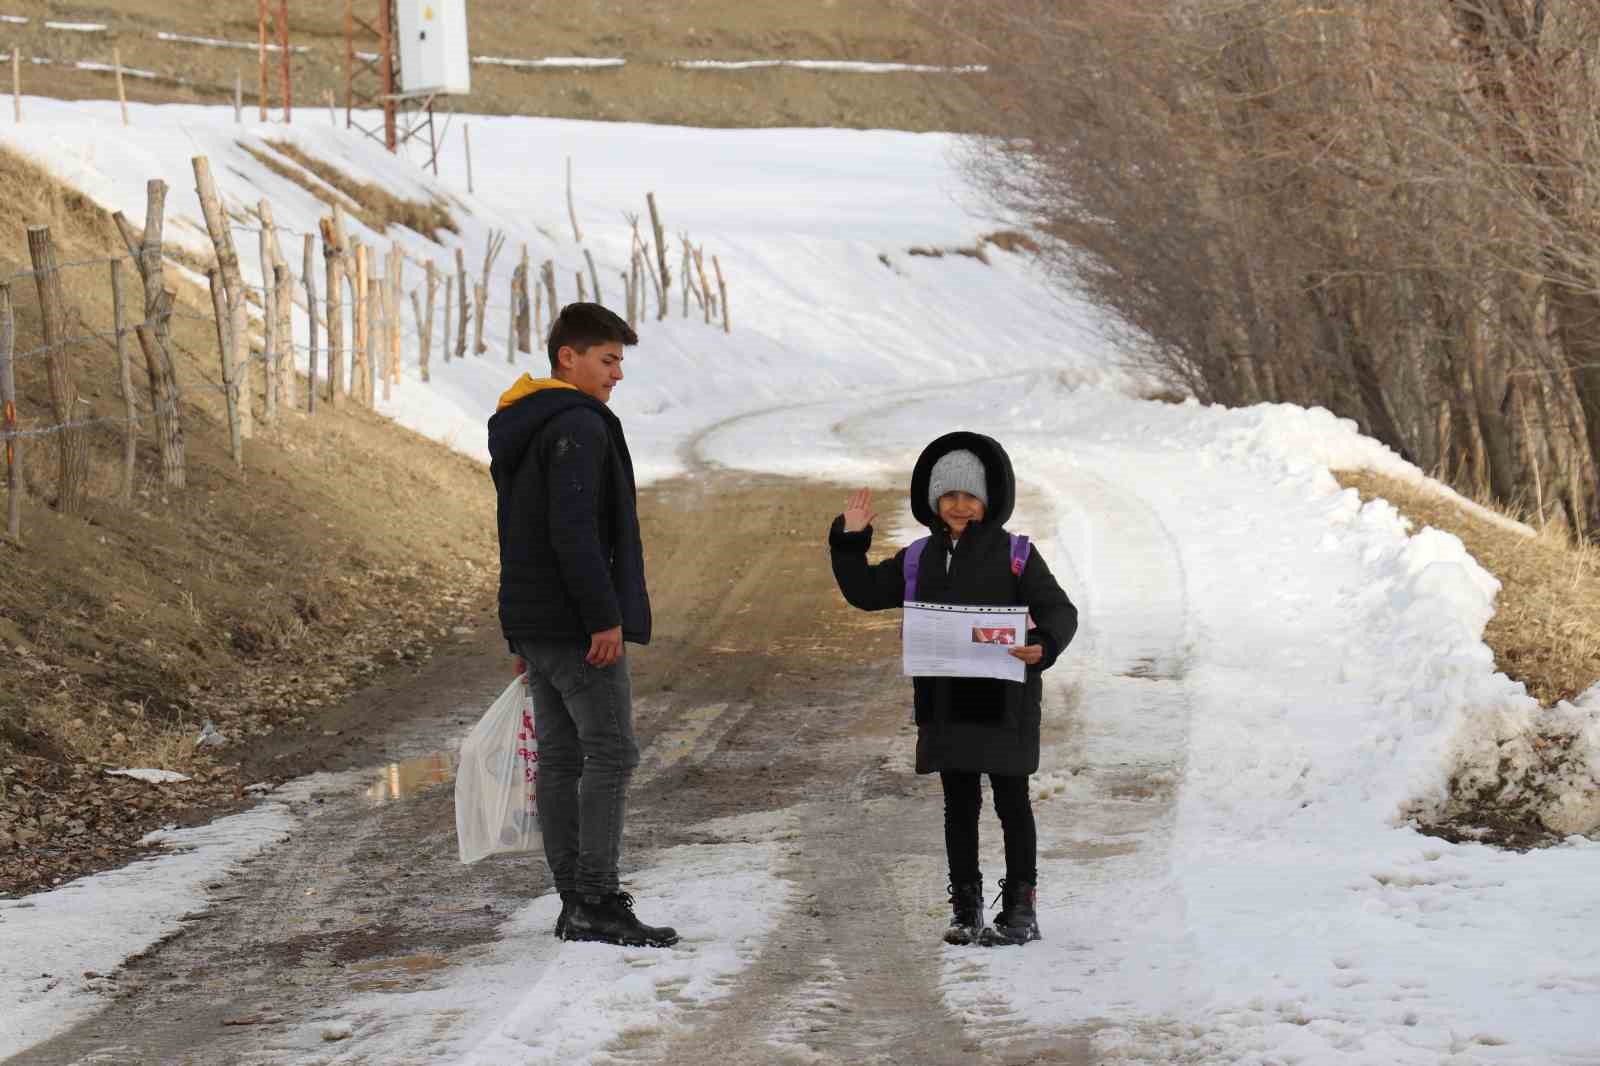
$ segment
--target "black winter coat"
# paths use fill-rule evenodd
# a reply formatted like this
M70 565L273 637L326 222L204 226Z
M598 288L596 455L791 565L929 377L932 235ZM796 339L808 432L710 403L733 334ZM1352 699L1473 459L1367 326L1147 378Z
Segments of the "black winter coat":
M918 728L916 771L923 774L944 770L1020 775L1035 773L1039 765L1042 672L1052 666L1076 634L1078 613L1037 550L1032 547L1020 577L1010 571L1010 537L1003 524L1011 516L1015 492L1010 460L999 443L978 434L950 433L925 448L912 474L912 513L932 530L918 569L916 595L918 601L970 605L1027 605L1033 620L1026 642L1043 647L1041 663L1027 669L1024 683L974 678L914 677L915 718ZM835 519L829 537L835 579L849 604L868 611L900 607L904 598L904 548L891 558L870 566L866 557L874 531L845 532L842 515ZM983 460L988 475L989 501L984 522L970 525L952 551L949 532L926 499L931 466L946 452L959 448L971 450Z
M492 477L496 487L501 566L499 612L505 639L588 639L589 635L621 625L625 641L647 645L651 635L651 612L646 585L633 470L620 420L602 403L575 389L543 387L523 379L528 393L496 413L488 422Z

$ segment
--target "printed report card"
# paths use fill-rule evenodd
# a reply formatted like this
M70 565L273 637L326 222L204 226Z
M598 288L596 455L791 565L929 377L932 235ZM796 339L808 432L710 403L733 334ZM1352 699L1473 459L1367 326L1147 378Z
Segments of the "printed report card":
M903 673L908 676L940 676L989 678L1017 682L1025 680L1025 665L1009 653L1009 649L1026 644L1027 610L1025 606L974 606L908 602L903 605Z

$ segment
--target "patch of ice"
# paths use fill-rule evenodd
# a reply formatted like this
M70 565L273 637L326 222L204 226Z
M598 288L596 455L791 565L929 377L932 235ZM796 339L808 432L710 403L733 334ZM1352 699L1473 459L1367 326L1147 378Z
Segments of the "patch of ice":
M132 769L109 769L103 772L109 776L124 776L148 783L157 784L185 782L192 780L189 776L173 771L148 768L136 768Z

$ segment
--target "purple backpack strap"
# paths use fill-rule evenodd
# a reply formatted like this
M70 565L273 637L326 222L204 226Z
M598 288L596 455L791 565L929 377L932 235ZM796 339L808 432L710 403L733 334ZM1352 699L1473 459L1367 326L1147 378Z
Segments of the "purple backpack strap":
M1011 545L1010 566L1012 574L1019 578L1024 570L1031 548L1028 536L1020 534L1010 534Z
M904 597L905 601L914 601L921 558L930 539L924 536L908 546L902 567L905 580ZM1028 536L1020 534L1010 534L1010 569L1014 576L1020 577L1025 567L1031 548Z
M905 584L904 589L904 601L915 601L915 592L921 557L931 537L923 537L915 541L906 548L904 560L902 566Z

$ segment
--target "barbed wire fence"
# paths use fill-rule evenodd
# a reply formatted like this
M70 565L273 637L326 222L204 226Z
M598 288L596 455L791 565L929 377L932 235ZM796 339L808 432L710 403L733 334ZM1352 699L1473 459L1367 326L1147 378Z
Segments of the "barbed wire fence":
M340 206L321 218L316 233L275 225L270 203L223 205L204 155L191 161L214 257L201 272L191 254L162 244L167 185L158 179L148 182L145 226L138 230L119 212L113 216L128 253L58 262L48 225L28 228L31 267L0 279L0 436L6 460L7 537L21 543L21 505L28 488L24 449L49 441L57 455L55 507L64 514L80 512L88 500L92 433L122 430L119 499L131 503L136 489L139 437L153 427L163 490L179 491L188 485L183 415L204 397L222 398L232 461L242 469L258 423L273 427L290 410L314 416L322 405L339 411L349 403L371 409L398 384L409 337L422 383L431 381L431 356L436 340L445 362L488 354L485 332L490 317L505 324L507 364L545 344L559 306L554 259L544 259L534 280L527 245L507 276L491 277L505 235L493 232L480 275L470 277L458 247L454 272L407 253L397 240L384 250L349 235ZM671 300L665 248L638 234L637 216L625 216L633 225L630 271L620 274L630 326L646 315L646 296L653 288L658 319L667 318ZM706 320L728 329L726 286L716 259L718 291L713 292L703 266L703 250L682 234L683 316L692 295ZM115 353L120 412L95 412L79 391L79 355L100 344ZM179 375L171 336L173 319L202 323L216 334L217 377L194 365ZM45 360L50 406L25 420L17 402L16 368ZM63 292L89 292L99 272L111 286L112 320L108 329L85 322L82 307L69 307ZM30 288L35 294L41 342L16 352L18 298ZM168 266L192 282L203 276L211 298L210 313L182 305L167 276ZM262 284L244 281L237 238L255 238ZM589 273L575 272L577 299L601 298L600 277L591 254L584 250ZM132 262L143 298L130 315L122 281ZM300 237L303 255L298 277L283 254L281 238ZM424 276L407 294L404 278L408 262ZM653 195L649 198L655 239L664 240ZM439 289L444 291L443 329L434 330ZM295 336L295 306L304 311L303 341ZM403 322L406 294L412 309L412 323ZM490 299L490 291L506 291L507 302ZM304 396L297 375L304 368Z

